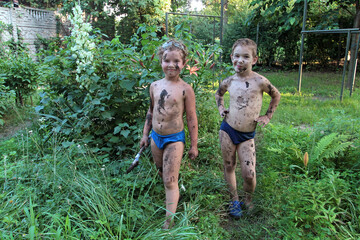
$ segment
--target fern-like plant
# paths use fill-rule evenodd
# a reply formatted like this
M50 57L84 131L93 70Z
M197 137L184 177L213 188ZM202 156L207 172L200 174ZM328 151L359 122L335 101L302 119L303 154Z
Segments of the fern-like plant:
M350 135L344 135L337 133L332 133L330 134L325 136L320 139L313 147L310 154L310 162L321 164L327 159L334 158L343 155L344 151L353 143L348 139L350 139Z

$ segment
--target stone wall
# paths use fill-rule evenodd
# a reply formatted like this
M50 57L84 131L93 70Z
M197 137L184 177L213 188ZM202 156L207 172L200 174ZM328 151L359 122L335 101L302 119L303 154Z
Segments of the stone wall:
M13 31L12 35L6 32L5 31L0 38L4 41L8 40L13 36L17 41L17 29L19 29L21 36L32 54L36 51L34 42L36 41L38 35L44 38L54 37L58 35L68 35L67 30L61 22L61 20L65 20L55 11L51 11L39 9L24 7L14 8L10 8L0 7L0 21L6 24L11 24L13 27ZM57 21L57 15L59 16Z

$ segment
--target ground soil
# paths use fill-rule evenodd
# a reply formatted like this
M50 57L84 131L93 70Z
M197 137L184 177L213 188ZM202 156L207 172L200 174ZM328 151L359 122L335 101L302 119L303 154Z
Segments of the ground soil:
M8 123L1 127L0 130L0 141L8 139L12 137L17 133L20 131L27 129L31 126L31 121L27 121L23 122L15 124Z

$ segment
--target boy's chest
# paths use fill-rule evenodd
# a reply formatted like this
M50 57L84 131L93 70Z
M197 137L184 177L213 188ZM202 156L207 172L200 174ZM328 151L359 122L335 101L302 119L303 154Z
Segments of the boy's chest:
M228 91L230 95L230 98L235 98L239 97L246 98L251 98L257 95L260 95L261 93L260 89L257 83L258 82L250 81L234 81L233 83L232 81L228 88Z
M184 99L185 95L185 90L182 90L181 87L177 87L179 88L159 88L155 89L153 96L154 96L154 103L156 107L156 104L159 108L163 108L164 109L170 107L183 106Z

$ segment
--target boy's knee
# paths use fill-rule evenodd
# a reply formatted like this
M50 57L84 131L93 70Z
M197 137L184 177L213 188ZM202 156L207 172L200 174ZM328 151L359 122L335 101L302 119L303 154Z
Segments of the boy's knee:
M244 176L244 181L248 183L251 183L255 181L256 179L255 172L251 170Z
M163 177L163 180L165 188L172 190L172 189L176 189L178 187L177 178L175 176L172 176L168 177Z
M230 172L234 171L236 168L236 163L229 161L225 161L224 164L225 171Z

